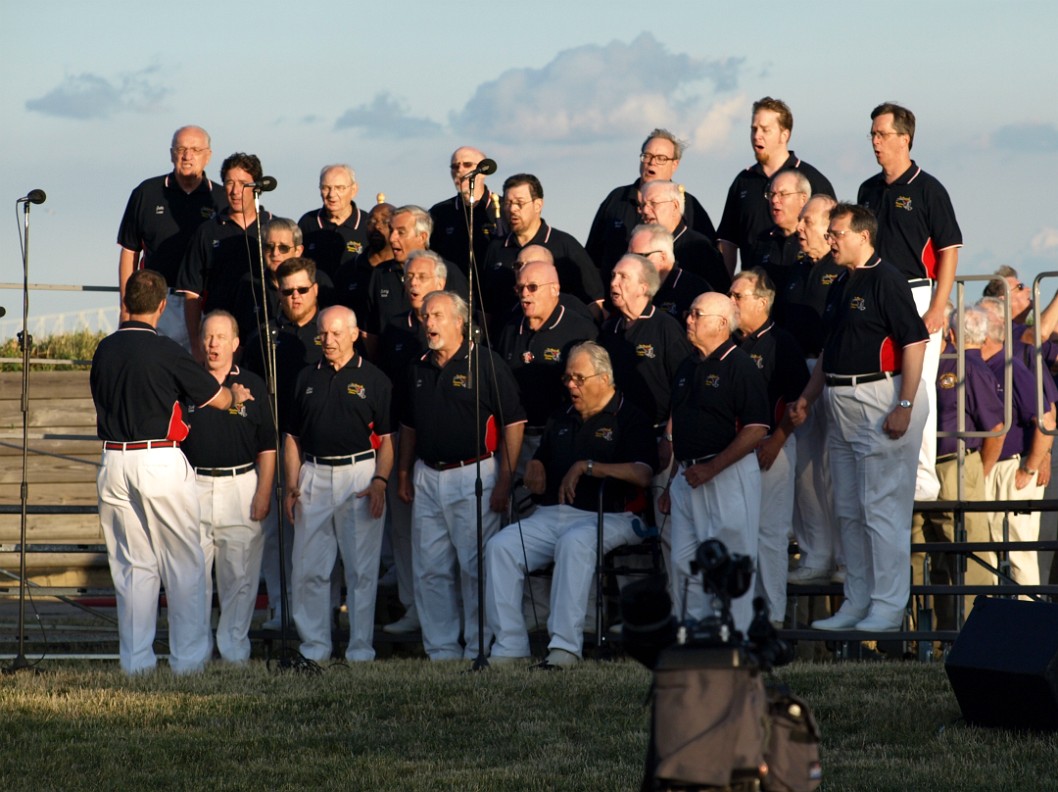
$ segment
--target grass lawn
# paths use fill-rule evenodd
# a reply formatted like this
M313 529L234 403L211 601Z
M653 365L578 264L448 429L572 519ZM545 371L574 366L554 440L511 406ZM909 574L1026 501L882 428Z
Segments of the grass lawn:
M467 674L468 663L434 663L411 659L327 667L321 676L273 673L256 661L246 668L213 666L203 675L178 679L163 668L150 675L128 679L111 663L49 662L39 674L21 673L0 678L0 792L23 790L638 790L647 735L649 673L633 661L585 665L553 674L507 666ZM889 663L793 664L777 674L813 705L823 733L824 790L1058 790L1058 737L973 729L964 725L941 664Z

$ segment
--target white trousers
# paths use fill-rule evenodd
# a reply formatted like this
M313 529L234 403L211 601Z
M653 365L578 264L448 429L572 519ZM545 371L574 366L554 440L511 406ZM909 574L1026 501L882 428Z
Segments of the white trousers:
M985 480L985 500L1016 500L1043 499L1044 489L1032 483L1019 491L1015 485L1015 477L1021 463L1020 457L998 461ZM1040 512L1023 513L1015 512L997 512L988 514L991 541L1038 541L1040 530ZM1037 550L1018 550L1009 552L1011 577L1020 585L1040 585L1040 580ZM1007 537L1003 533L1004 519L1008 525Z
M421 626L424 649L431 660L474 659L478 650L478 595L477 510L475 492L476 468L474 464L438 472L417 460L414 471L414 493L412 527L412 554L415 583L415 600ZM499 528L500 515L490 511L489 502L496 477L497 461L495 457L481 462L483 546ZM465 650L460 646L460 593L462 598L462 618ZM486 623L485 648L492 641Z
M761 483L760 525L758 534L756 592L765 598L772 621L784 621L787 601L786 592L789 563L789 538L792 528L795 482L794 478L798 451L796 436L790 435L768 471L760 471Z
M235 476L216 477L195 475L199 505L201 538L206 570L206 620L210 622L212 607L212 579L211 570L215 569L219 607L220 612L216 632L217 647L225 660L236 663L245 662L250 658L251 647L248 635L254 613L259 585L264 539L260 522L250 519L251 504L257 485L256 470Z
M883 422L899 401L900 375L889 379L851 386L825 388L824 397L827 410L828 444L835 513L838 520L846 562L845 602L840 611L863 618L869 615L894 622L900 622L910 597L910 542L916 465L921 432L928 416L921 382L917 391L908 431L895 441L882 431Z
M673 587L679 597L673 607L677 618L682 620L684 608L687 618L698 620L713 614L709 599L703 588L701 574L691 574L690 566L700 544L707 539L716 538L725 544L729 553L745 554L755 561L757 554L761 499L761 480L759 467L755 454L750 453L709 481L693 489L687 482L681 465L670 489L673 562L677 571L677 585ZM736 628L745 632L752 620L753 582L744 596L732 600L732 612Z
M372 518L369 497L357 497L356 493L366 490L375 471L375 460L368 459L351 465L329 466L306 462L301 469L298 485L301 494L295 512L295 526L292 556L291 606L293 619L301 639L300 652L307 658L318 662L331 657L331 580L336 558L340 552L344 568L350 636L345 656L348 661L368 661L374 659L373 639L375 606L382 540L383 518Z
M581 657L583 648L583 634L589 597L595 578L598 514L567 505L541 506L530 516L505 528L492 538L486 547L486 604L488 624L496 639L491 652L495 656L528 657L530 653L529 640L522 609L525 575L554 561L548 624L551 649L562 649ZM604 517L603 553L636 540L632 513L611 513Z
M942 331L930 334L923 361L922 375L928 411L924 424L918 456L915 484L915 500L936 500L940 490L940 483L936 473L936 443L937 421L936 384L939 366L939 359L942 347ZM924 315L928 310L933 294L932 284L925 284L911 289L916 308L920 316Z
M196 497L193 473L180 448L159 448L134 451L104 450L97 480L100 520L108 550L109 565L116 593L121 667L129 675L151 670L157 664L153 647L157 624L160 586L165 586L168 607L170 668L178 675L202 670L211 653L209 624L206 618L206 572L200 537L198 501Z
M415 614L414 587L414 576L412 566L411 531L412 521L412 505L400 500L397 486L389 486L387 490L387 511L390 542L396 573L399 599L408 614ZM394 455L399 455L399 442L394 442ZM399 432L394 437L399 437Z

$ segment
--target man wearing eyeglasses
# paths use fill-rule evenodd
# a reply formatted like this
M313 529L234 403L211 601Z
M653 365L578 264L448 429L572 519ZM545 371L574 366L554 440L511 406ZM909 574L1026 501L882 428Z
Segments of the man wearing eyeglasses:
M873 211L878 223L877 253L901 272L910 284L916 305L930 335L922 372L927 396L928 417L920 451L914 496L919 500L934 500L941 488L936 473L936 382L944 323L944 312L955 279L962 236L948 193L938 180L921 169L910 157L915 131L915 115L907 108L888 102L873 108L870 136L873 151L881 171L860 185L857 202Z
M725 267L722 256L706 236L690 228L683 216L685 208L684 194L679 185L669 181L655 180L642 184L639 194L639 212L643 223L660 224L673 235L675 258L682 268L704 279L718 289L726 290L730 283L730 276Z
M830 290L824 316L827 334L823 352L802 395L789 410L795 427L804 423L812 403L822 394L827 416L827 436L834 505L846 561L845 601L835 615L811 623L815 629L885 631L900 629L910 593L910 542L916 462L927 412L921 373L928 335L903 274L875 253L877 222L868 208L840 202L831 212L827 235L834 261L847 269Z
M698 620L712 612L699 575L691 573L690 565L701 542L714 537L724 543L730 552L744 554L756 560L761 497L760 467L754 452L767 433L769 418L767 388L763 377L751 357L737 346L731 335L737 321L737 307L725 294L707 293L697 298L686 319L686 337L695 350L682 361L674 377L668 432L672 438L673 463L662 462L668 480L658 503L662 513L671 514L672 560L676 580L670 585L676 618ZM753 617L752 596L746 594L731 603L735 629L746 631Z
M736 274L728 295L737 307L738 338L741 349L749 355L766 380L770 412L768 433L755 450L761 473L761 488L768 496L761 501L757 556L757 592L765 598L773 625L782 628L787 602L788 545L792 527L795 490L795 474L798 448L787 406L800 396L810 376L803 353L792 336L769 316L777 292L762 268Z
M780 171L790 169L802 172L811 183L811 194L825 194L834 197L833 186L822 173L796 156L788 147L793 127L793 115L787 104L781 100L770 97L765 97L753 103L750 136L755 162L737 175L729 189L722 217L717 233L719 246L729 273L734 275L737 258L741 257L744 270L751 259L752 249L757 237L772 224L768 203L764 196L771 178Z
M486 546L486 606L489 625L497 638L490 657L495 664L529 658L530 647L521 605L526 574L554 561L548 629L551 636L545 667L574 666L582 657L584 625L596 556L600 480L609 478L604 494L603 553L637 540L628 506L650 481L657 463L656 443L645 416L615 389L608 354L598 344L588 341L571 348L562 379L572 405L551 415L541 443L526 467L526 486L542 503L535 513L495 535Z
M639 160L639 177L631 184L615 188L601 203L593 221L585 247L606 281L617 261L626 252L632 228L641 222L639 211L639 190L645 182L656 180L669 181L673 180L683 155L684 144L669 130L659 128L651 131L642 145ZM697 199L689 193L684 192L683 217L690 228L704 235L715 245L716 231L708 214Z
M428 211L434 221L429 247L447 260L456 264L465 278L469 271L469 234L471 207L473 208L474 242L474 254L479 269L484 263L487 249L491 240L501 235L500 208L501 197L487 188L485 174L478 174L474 180L474 192L471 196L469 174L477 168L486 155L475 147L463 146L452 153L449 169L451 178L457 192L453 197L436 204Z
M194 231L213 215L227 207L227 199L223 186L210 180L204 173L212 154L209 134L198 126L186 126L177 130L171 139L170 157L174 169L169 174L145 180L131 192L118 232L119 256L119 288L123 299L126 282L133 271L143 268L153 269L162 273L169 287L174 286L181 261ZM190 344L183 315L183 296L174 294L168 298L165 312L159 322L158 333L172 338L190 351ZM122 300L120 311L121 322L129 318Z
M543 188L537 176L522 173L514 175L505 180L503 187L503 213L510 232L503 239L494 239L488 248L482 281L484 308L489 317L491 327L499 327L518 301L512 290L515 283L515 269L519 251L529 245L541 245L551 252L558 273L560 290L573 296L590 306L600 303L604 295L598 271L585 250L573 236L550 226L542 217L544 202Z
M698 276L679 266L675 258L673 236L664 226L649 223L636 225L629 240L628 253L644 256L655 265L660 282L658 290L652 298L652 304L660 308L678 321L682 321L697 295L714 290L710 284Z
M795 273L801 256L799 241L796 233L800 212L810 197L811 185L803 173L792 171L780 171L771 180L766 196L773 225L756 238L749 261L743 261L742 271L748 271L756 267L763 268L780 293L784 291L789 275Z
M356 205L356 194L360 187L356 182L356 172L346 164L324 165L320 173L320 196L323 200L323 206L302 215L298 223L305 241L305 255L316 262L317 273L324 273L332 279L338 274L338 267L358 256L367 244L367 214Z

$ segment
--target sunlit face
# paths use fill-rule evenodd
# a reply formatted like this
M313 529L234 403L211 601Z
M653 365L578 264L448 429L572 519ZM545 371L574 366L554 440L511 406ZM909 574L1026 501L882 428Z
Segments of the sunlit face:
M512 231L517 234L526 232L536 227L540 220L543 202L540 198L533 198L528 184L521 184L512 187L505 191L502 204L505 216Z
M872 120L871 133L872 147L878 164L884 169L890 166L899 166L909 157L910 145L910 136L896 131L894 124L894 117L892 113L882 113Z
M332 168L325 172L320 181L319 187L324 207L330 216L343 218L351 214L351 205L358 191L358 184L353 182L348 171L343 168Z
M728 292L728 296L737 311L739 325L741 330L748 332L756 330L767 317L766 304L764 299L755 295L755 286L750 278L737 278L732 284Z
M226 375L231 369L235 352L239 345L239 339L232 326L231 320L225 316L215 316L207 319L203 324L201 336L207 367L211 372L220 372Z
M686 317L687 336L692 345L701 350L711 348L719 338L729 334L731 329L728 324L728 317L730 310L726 304L730 299L719 293L706 293L695 299Z
M320 316L318 322L318 336L324 358L329 362L336 365L343 364L351 358L353 353L353 346L358 337L359 333L357 329L349 326L347 312L339 310L326 310Z
M643 222L659 224L671 232L678 226L682 218L679 207L679 203L675 198L671 197L667 185L648 185L640 190L639 213Z
M790 135L789 131L782 129L779 123L779 114L774 110L760 109L753 116L751 127L751 142L756 160L763 165L785 156L787 143ZM780 160L777 164L782 165Z
M801 250L816 262L830 251L829 241L825 238L829 222L829 210L824 202L818 199L809 201L802 210L798 219L797 232Z
M394 259L401 263L406 262L410 253L416 250L423 250L427 248L428 236L424 233L415 233L415 220L412 214L408 212L402 212L392 216L390 223L390 229L389 240Z
M793 232L796 228L799 214L809 196L800 190L797 185L797 178L794 174L783 172L774 177L771 182L768 201L772 221L786 232Z
M318 286L311 281L307 273L303 271L299 271L281 279L279 283L280 297L280 305L284 313L290 321L299 326L303 325L315 314L317 306Z
M265 232L264 249L266 263L270 270L274 272L282 262L301 255L303 251L303 246L295 245L292 231L284 228L270 228Z
M867 231L857 232L851 230L851 218L848 214L839 217L830 219L827 234L831 252L834 262L842 266L854 268L865 262L864 247L867 243Z
M224 187L232 213L239 214L253 207L253 189L247 186L254 183L253 176L245 170L237 166L229 169L224 176Z
M417 312L421 310L425 296L433 291L444 290L446 280L436 277L435 263L430 258L419 256L409 260L405 268L404 281L404 288L412 309Z
M178 176L189 180L201 178L211 158L211 151L206 134L202 130L192 127L179 131L171 148L171 160Z
M553 313L559 302L559 286L557 273L552 265L542 262L523 262L517 272L515 289L523 314L527 319L544 321Z
M642 279L642 269L636 260L622 259L615 267L611 278L610 291L610 299L616 309L623 312L635 312L636 308L646 297L647 285Z
M672 180L673 176L679 165L679 160L675 159L675 146L672 141L662 138L651 138L644 147L640 157L640 178L642 182L657 180Z
M581 352L574 355L568 359L563 380L571 402L580 414L606 403L613 392L608 377L596 372L588 354Z
M464 330L462 321L451 299L446 296L437 296L425 303L420 314L421 320L426 332L427 344L430 350L439 351L454 352L462 343L464 336Z
M1032 293L1030 288L1021 282L1014 276L1007 276L1005 279L1009 286L1010 292L1010 298L1011 314L1016 317L1031 307L1032 303L1031 297Z
M465 176L478 167L485 155L479 150L469 147L462 147L453 154L450 163L450 172L453 183L459 193L465 196L469 193L469 180Z

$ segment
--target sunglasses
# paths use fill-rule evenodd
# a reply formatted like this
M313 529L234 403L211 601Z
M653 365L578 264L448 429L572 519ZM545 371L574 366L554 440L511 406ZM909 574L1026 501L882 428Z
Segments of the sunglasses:
M312 286L305 286L281 289L280 292L284 297L290 297L296 292L300 295L305 295L311 290Z

